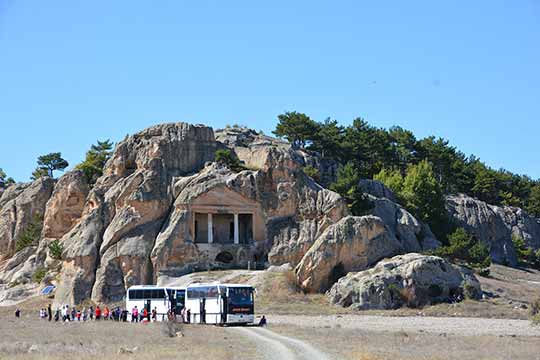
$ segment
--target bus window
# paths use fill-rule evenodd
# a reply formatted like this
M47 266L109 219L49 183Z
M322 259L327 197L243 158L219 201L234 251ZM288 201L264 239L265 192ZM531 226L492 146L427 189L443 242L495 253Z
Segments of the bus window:
M202 286L200 287L188 288L187 293L188 298L192 299L199 298L214 298L218 296L218 287L216 286Z
M239 305L248 305L253 303L253 297L252 299L253 289L251 288L243 288L245 287L239 288L231 288L233 287L229 288L229 294L228 298L230 303L232 304Z
M129 299L132 300L140 300L144 298L143 294L143 290L129 290Z

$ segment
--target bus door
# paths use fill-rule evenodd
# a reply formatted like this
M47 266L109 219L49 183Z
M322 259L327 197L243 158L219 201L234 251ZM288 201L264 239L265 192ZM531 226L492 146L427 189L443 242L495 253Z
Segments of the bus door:
M144 301L144 308L146 309L148 314L152 313L151 312L151 301L152 300L148 299Z

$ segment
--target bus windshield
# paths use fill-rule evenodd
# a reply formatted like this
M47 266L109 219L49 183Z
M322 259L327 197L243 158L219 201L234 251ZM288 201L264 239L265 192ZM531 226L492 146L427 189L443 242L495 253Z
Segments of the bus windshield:
M236 305L249 305L253 303L252 295L253 291L253 289L252 288L244 287L239 287L237 288L229 288L229 295L228 295L230 303Z

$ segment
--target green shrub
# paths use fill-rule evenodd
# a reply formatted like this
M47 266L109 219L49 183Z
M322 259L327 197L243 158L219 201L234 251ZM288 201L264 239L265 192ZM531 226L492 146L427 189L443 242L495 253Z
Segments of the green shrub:
M32 280L36 283L40 283L46 275L47 274L47 270L45 268L41 267L42 268L38 268L32 275Z
M535 253L533 249L527 246L523 238L516 235L512 235L512 241L519 263L523 265L533 266L537 265L540 259L538 257L540 250Z
M468 282L464 282L462 285L463 289L463 294L466 299L478 299L480 294L478 294L478 289Z
M54 259L56 260L60 260L62 259L63 245L58 241L60 240L55 240L50 243L48 247L50 256Z
M438 248L430 252L430 254L446 258L452 261L459 261L467 263L472 266L478 268L486 268L490 266L491 260L489 250L486 245L477 240L470 235L462 228L458 228L453 233L448 236L448 245Z
M531 320L534 325L540 325L540 297L531 303L530 308L530 316Z
M220 149L215 152L215 162L223 164L230 168L233 171L238 172L246 169L241 163L237 156L228 149Z
M43 224L43 217L40 215L36 215L30 222L27 227L18 237L16 241L16 250L17 252L29 246L36 245L41 235L42 228Z
M304 173L318 182L320 179L320 175L318 169L310 165L303 167L302 169Z

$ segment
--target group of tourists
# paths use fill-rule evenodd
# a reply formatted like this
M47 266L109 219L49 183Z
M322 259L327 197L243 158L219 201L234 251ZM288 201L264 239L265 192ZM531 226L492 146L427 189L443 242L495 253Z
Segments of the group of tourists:
M68 322L93 321L108 320L115 321L128 322L128 317L130 322L146 322L157 321L160 314L157 313L157 307L150 311L146 308L139 310L136 305L131 311L117 307L111 309L106 305L103 309L99 306L94 307L92 306L80 308L72 307L65 305L53 312L51 304L50 304L45 308L41 308L39 312L40 319L57 322L59 321ZM15 315L18 319L20 316L20 309L16 308Z

